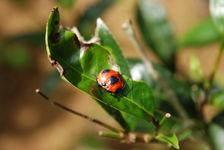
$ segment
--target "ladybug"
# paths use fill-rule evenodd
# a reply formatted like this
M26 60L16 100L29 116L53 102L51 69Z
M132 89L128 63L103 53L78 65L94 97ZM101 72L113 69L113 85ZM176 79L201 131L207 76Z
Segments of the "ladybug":
M98 74L96 78L97 80L98 85L100 86L108 92L113 94L114 93L116 97L116 95L122 93L125 87L125 83L120 73L114 70L110 69L106 69L104 70L103 70Z

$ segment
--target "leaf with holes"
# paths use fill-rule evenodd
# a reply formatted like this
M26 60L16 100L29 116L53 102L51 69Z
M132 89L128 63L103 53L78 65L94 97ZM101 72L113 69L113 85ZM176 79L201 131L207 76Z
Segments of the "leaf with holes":
M113 53L106 48L96 43L83 41L77 36L78 34L69 29L64 28L59 26L59 13L56 7L51 13L47 24L46 31L46 43L47 51L50 61L54 67L56 67L60 73L63 79L70 83L77 88L93 97L96 100L112 108L116 111L116 115L119 116L119 119L116 118L127 131L128 129L126 125L122 124L120 120L121 116L120 112L124 112L139 118L146 120L150 122L153 115L154 109L154 99L151 91L149 87L143 82L138 82L131 80L128 76L122 75L126 83L126 89L124 93L118 98L110 94L101 88L97 85L95 76L92 76L98 74L101 70L109 68L116 70L123 70L116 65L113 58L115 55L110 54Z

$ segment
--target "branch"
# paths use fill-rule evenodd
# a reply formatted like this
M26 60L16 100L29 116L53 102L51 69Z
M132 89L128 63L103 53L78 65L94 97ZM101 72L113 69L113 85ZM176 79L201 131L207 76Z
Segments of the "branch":
M221 62L221 58L224 50L224 42L222 42L218 51L218 55L217 56L214 64L212 70L212 72L208 81L208 82L205 87L205 95L204 100L199 106L199 112L200 116L202 119L202 120L206 122L205 120L204 113L204 109L205 105L209 102L209 97L210 99L212 85L214 81L215 75L218 70L219 66Z
M218 70L219 66L221 62L221 58L224 50L223 51L224 47L224 42L222 42L219 49L218 54L216 58L215 62L212 69L212 72L209 79L207 87L205 87L205 98L203 103L201 104L203 105L207 103L208 103L210 95L211 89L214 79L215 75Z
M48 101L52 104L66 111L81 117L91 122L99 125L112 131L116 133L122 133L123 131L119 129L113 127L103 122L96 119L90 117L86 115L71 109L53 100L52 100L43 93L38 89L36 89L36 93L43 97L45 101L46 100Z

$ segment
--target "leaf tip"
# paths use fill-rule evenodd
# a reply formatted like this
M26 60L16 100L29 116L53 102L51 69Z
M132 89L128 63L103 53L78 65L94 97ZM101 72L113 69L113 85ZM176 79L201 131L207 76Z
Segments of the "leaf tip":
M103 22L101 18L97 18L96 22L98 26L99 25L104 23Z
M101 18L97 18L96 22L97 26L97 30L99 28L106 28L107 29L108 28Z

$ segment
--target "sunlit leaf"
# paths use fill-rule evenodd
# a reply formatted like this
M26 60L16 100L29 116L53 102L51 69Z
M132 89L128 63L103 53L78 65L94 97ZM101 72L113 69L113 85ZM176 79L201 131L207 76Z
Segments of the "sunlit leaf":
M105 46L110 51L113 58L113 59L118 66L120 66L120 72L125 75L129 77L130 77L130 75L128 63L127 61L122 54L121 48L120 47L114 38L112 34L108 28L102 20L98 18L97 21L96 33L95 33L98 38L99 36L99 38L101 45Z
M131 80L128 76L122 75L126 83L126 90L122 96L118 98L110 94L101 88L97 85L95 76L103 69L112 68L116 70L121 70L121 65L119 69L116 64L114 66L114 60L110 57L116 55L111 55L111 51L104 47L98 44L94 43L88 43L88 44L83 41L79 40L76 34L70 30L59 27L59 13L57 8L55 8L50 15L47 26L46 33L46 43L48 55L51 60L52 65L56 67L59 71L63 78L65 80L73 85L77 88L92 96L96 100L100 102L109 106L115 110L120 110L116 111L117 115L121 116L120 112L124 112L142 119L146 120L150 122L154 111L154 100L150 88L143 82L138 82Z
M190 71L189 73L192 80L196 82L199 82L203 80L204 78L203 72L201 66L199 58L195 55L193 54L191 54L190 59L189 71Z

